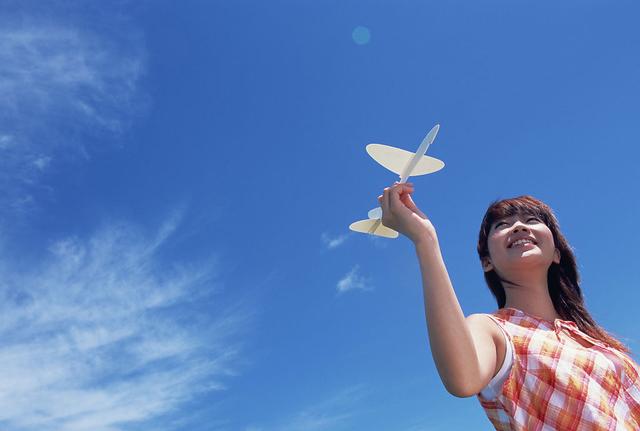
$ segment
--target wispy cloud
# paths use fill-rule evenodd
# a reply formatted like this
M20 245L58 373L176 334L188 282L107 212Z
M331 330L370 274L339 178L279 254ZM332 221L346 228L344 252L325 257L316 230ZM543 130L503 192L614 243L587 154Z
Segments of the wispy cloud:
M423 419L422 423L415 424L411 425L408 427L403 429L403 431L436 431L440 428L430 425L425 425L428 421Z
M338 294L341 294L353 290L372 290L373 288L369 286L369 281L358 273L359 269L359 265L355 265L343 278L339 280L336 287Z
M340 235L336 237L332 237L328 234L326 233L322 233L321 238L324 245L329 249L333 249L341 245L345 242L348 237L348 235L346 234Z
M144 70L144 52L142 43L133 32L122 31L119 39L103 36L84 27L32 20L22 17L11 22L5 17L0 23L0 158L0 210L22 210L33 202L33 193L38 190L40 176L59 160L85 158L90 154L92 147L118 136L127 129L131 120L143 104L138 84Z
M273 426L263 426L251 425L245 428L244 431L337 431L348 429L352 429L351 424L352 419L358 414L359 409L359 405L366 395L366 389L361 384L344 389L327 399L312 405L303 408L299 411L289 415Z
M372 235L368 235L368 238L370 242L375 248L382 249L386 249L388 245L390 240L387 238Z
M139 230L127 224L114 224L103 228L89 239L65 238L53 244L43 262L27 272L18 273L4 264L0 269L0 420L3 430L122 430L131 422L145 422L173 412L184 402L211 391L225 389L225 379L239 371L233 366L238 360L237 336L249 319L247 312L225 311L214 302L217 293L215 261L200 264L167 266L159 257L161 249L178 223L176 218L170 220L156 235L146 236ZM0 262L6 262L7 249L0 252Z

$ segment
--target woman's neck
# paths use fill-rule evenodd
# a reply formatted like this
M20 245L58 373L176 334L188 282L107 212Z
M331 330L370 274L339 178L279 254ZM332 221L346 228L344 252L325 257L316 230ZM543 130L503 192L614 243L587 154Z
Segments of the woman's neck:
M518 284L517 286L510 283L504 282L506 298L505 307L509 307L518 309L526 313L551 321L561 317L556 311L549 294L546 276L542 280L541 278L535 279L531 278L527 279L514 280L508 279L511 281Z

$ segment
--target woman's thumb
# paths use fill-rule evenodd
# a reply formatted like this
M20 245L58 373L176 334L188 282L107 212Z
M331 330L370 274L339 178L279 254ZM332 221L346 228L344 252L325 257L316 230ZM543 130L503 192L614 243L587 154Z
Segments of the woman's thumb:
M401 201L409 208L413 210L417 209L417 207L413 201L410 195L411 194L406 193L401 197Z

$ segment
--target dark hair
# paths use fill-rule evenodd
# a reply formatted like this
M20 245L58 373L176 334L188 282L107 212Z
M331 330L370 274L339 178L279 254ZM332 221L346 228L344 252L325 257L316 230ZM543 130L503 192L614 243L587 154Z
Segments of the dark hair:
M556 311L563 320L569 320L575 322L579 329L590 336L599 340L625 353L630 353L629 348L616 339L597 324L586 309L581 289L579 285L579 276L575 257L572 249L559 229L559 224L551 208L541 201L531 196L525 195L519 197L494 201L487 209L481 224L477 249L480 259L489 257L488 240L489 232L493 223L500 218L508 217L518 214L534 215L546 224L552 233L555 246L560 251L560 264L552 262L547 272L548 291ZM495 270L484 272L485 280L491 292L496 299L499 308L504 308L506 301L506 295L502 282L507 280L502 280Z

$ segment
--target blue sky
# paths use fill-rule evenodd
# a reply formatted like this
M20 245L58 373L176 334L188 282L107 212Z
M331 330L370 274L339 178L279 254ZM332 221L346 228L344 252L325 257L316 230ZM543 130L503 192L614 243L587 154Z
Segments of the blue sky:
M436 226L445 261L465 315L497 309L484 281L475 248L481 217L492 200L530 193L553 207L578 259L587 306L596 320L637 352L640 348L635 304L640 302L637 239L640 73L638 5L632 1L491 2L237 1L0 2L0 381L0 423L2 430L134 430L295 431L491 429L476 398L460 399L448 394L440 381L429 350L418 267L412 244L405 238L387 241L349 232L347 226L377 204L376 196L397 178L367 157L365 145L377 141L414 151L435 122L442 126L429 154L446 162L444 171L415 179L414 199Z

